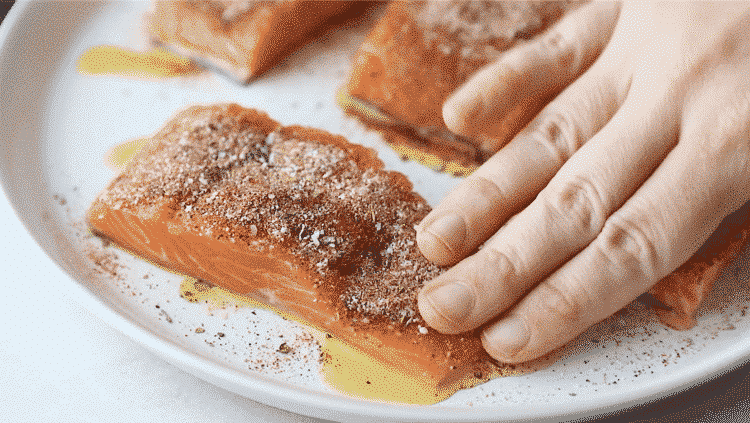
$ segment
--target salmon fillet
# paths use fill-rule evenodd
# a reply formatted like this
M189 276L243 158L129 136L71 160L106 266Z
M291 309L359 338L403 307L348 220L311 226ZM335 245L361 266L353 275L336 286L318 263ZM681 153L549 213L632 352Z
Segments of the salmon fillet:
M150 32L156 40L186 56L206 62L226 72L239 81L246 82L268 70L281 60L325 31L337 26L362 12L371 3L364 1L341 1L289 0L269 1L247 0L156 0L148 17L148 25Z
M484 160L488 153L442 141L448 131L442 120L442 105L449 95L479 69L497 58L505 51L535 36L547 28L576 4L560 1L451 1L417 2L393 1L354 57L350 76L343 90L342 105L346 111L361 118L369 125L384 131L387 139L402 155L419 160L439 169L446 169L456 174L467 174ZM528 104L521 104L515 111L503 117L509 134L519 130L519 117L531 109ZM393 118L413 128L423 129L422 134L402 130L404 125L382 124ZM386 117L379 117L361 107L359 103L364 103ZM473 140L464 140L468 145Z
M230 104L192 107L178 114L150 139L120 175L97 197L86 214L92 232L155 264L250 297L344 341L375 360L425 381L438 398L497 376L509 369L488 356L482 347L478 330L458 335L444 335L425 327L416 304L417 291L428 281L446 270L427 261L417 249L414 226L431 210L402 173L385 171L375 152L323 131L296 126L283 127L262 112ZM663 313L665 322L681 329L692 324L694 311L720 272L748 240L748 210L742 210L727 218L713 237L689 262L655 286L652 293L674 310Z
M169 269L197 278L252 298L338 338L379 361L419 377L440 393L475 385L500 371L497 363L484 352L477 332L447 336L428 329L417 312L416 297L419 287L445 270L427 262L416 247L414 227L430 210L403 174L385 171L375 152L323 131L295 126L284 128L263 113L235 105L195 106L180 113L152 138L128 166L93 202L86 216L92 231L138 256Z
M347 113L357 116L370 126L383 132L387 141L404 157L414 159L435 169L461 176L470 173L487 157L487 153L463 146L459 142L479 144L473 140L447 139L441 109L446 98L476 71L514 46L539 34L569 11L578 6L577 2L548 1L534 2L496 1L464 1L452 0L435 2L392 2L355 55L350 76L342 91L339 101ZM723 238L700 251L681 267L653 287L651 293L671 310L657 310L663 322L673 328L686 329L694 326L694 314L722 271L747 243L747 222L743 219L741 224L730 225L732 232L721 231ZM520 129L516 123L527 110L535 110L528 104L521 104L517 110L503 117L509 135Z
M725 218L717 229L706 242L688 261L658 283L650 290L651 294L670 309L655 308L663 324L679 330L689 329L696 324L695 315L700 306L725 268L734 260L750 241L750 202L732 214Z

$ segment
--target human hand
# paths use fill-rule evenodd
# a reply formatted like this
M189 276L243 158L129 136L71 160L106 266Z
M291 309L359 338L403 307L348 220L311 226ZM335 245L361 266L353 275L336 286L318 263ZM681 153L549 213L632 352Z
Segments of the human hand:
M481 337L488 353L504 363L531 360L567 343L591 325L618 311L688 259L726 216L750 199L750 48L750 3L664 3L623 3L621 10L611 4L589 4L564 19L547 35L478 72L444 104L445 123L456 133L487 140L500 131L492 122L527 96L542 96L562 90L554 80L571 83L539 112L511 141L457 187L421 222L416 239L424 256L441 265L459 263L424 287L419 296L419 310L428 324L442 333L459 333L487 324ZM467 258L483 242L482 249Z

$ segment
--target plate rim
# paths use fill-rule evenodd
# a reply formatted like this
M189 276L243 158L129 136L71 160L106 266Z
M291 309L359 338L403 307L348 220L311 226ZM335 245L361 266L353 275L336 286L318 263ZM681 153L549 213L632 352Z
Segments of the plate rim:
M21 210L8 194L11 190L4 178L0 182L0 190L26 231L56 266L73 299L101 320L165 360L205 381L256 401L313 417L353 419L372 418L393 420L430 421L496 421L500 417L505 421L534 419L538 421L610 416L648 403L665 399L697 387L729 372L750 360L750 340L739 342L714 356L715 360L707 360L672 373L660 384L652 384L648 389L631 387L617 393L604 394L596 400L581 398L570 404L558 404L553 415L542 411L546 407L521 410L519 405L470 407L464 410L440 405L424 406L382 403L347 397L296 389L284 381L271 382L258 375L251 375L226 367L188 351L158 336L110 307L58 263L39 241L23 216ZM0 58L10 48L7 44L10 35L35 1L16 1L0 26ZM304 406L303 410L282 406L290 404ZM459 412L458 415L445 416L446 412ZM280 402L269 401L276 397Z

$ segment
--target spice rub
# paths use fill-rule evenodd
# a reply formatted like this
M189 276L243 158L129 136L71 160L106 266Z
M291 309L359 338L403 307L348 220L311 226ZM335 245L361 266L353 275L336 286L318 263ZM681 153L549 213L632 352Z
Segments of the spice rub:
M417 160L434 168L460 175L469 173L491 153L480 149L481 142L447 136L449 132L443 123L441 109L447 97L481 67L498 58L504 51L539 34L576 4L560 1L452 1L393 1L355 55L350 76L340 102L346 111L361 118L372 127L383 130L388 141L405 157ZM502 117L509 133L518 129L519 116L532 108L522 104L516 111ZM411 130L401 124L395 125L393 120L410 126Z
M326 132L297 126L283 127L263 113L231 104L192 107L180 113L153 137L137 141L136 156L92 204L86 216L93 232L151 262L246 297L332 336L338 351L351 351L329 356L330 368L349 363L353 352L375 364L361 366L379 374L361 375L351 369L330 374L326 379L342 387L359 377L362 383L400 379L410 391L378 393L380 398L428 403L443 400L458 390L512 372L514 367L495 362L483 351L478 331L457 335L443 335L427 327L418 313L415 296L422 285L445 270L424 259L416 247L414 226L429 212L429 206L412 189L410 182L400 173L386 171L374 152ZM690 261L654 287L653 294L673 310L661 312L664 322L678 328L692 327L694 313L722 269L748 241L748 208L727 218L714 236Z
M179 114L143 145L135 158L90 207L88 217L92 230L139 256L170 269L242 294L328 333L382 365L422 386L436 402L459 390L500 375L504 370L484 352L478 334L444 335L428 329L417 312L416 295L421 286L444 270L424 259L416 247L414 226L430 211L427 203L413 191L410 183L402 174L385 171L374 152L323 131L300 127L282 127L262 113L235 105L195 106Z

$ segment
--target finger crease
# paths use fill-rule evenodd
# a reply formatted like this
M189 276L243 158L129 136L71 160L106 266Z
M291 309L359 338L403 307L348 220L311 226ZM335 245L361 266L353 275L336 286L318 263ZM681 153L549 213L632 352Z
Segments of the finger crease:
M581 303L575 300L565 291L555 284L547 282L540 284L537 290L541 288L547 291L545 297L547 302L546 306L553 312L559 315L564 323L576 325L583 319L584 308Z
M506 202L506 198L503 192L498 185L491 179L482 175L478 175L473 178L477 181L477 185L481 185L480 189L482 192L489 191L485 198L489 198L493 206L502 204Z
M541 143L550 153L553 159L557 161L559 167L561 167L583 143L579 132L572 127L567 117L560 113L556 113L550 117L543 120L534 132L536 141Z
M606 224L602 233L605 251L603 252L609 261L619 264L612 256L611 251L615 250L626 254L626 258L631 257L637 260L639 269L648 280L656 280L658 267L657 265L658 257L654 245L637 225L631 224L623 219L618 219L612 216Z

